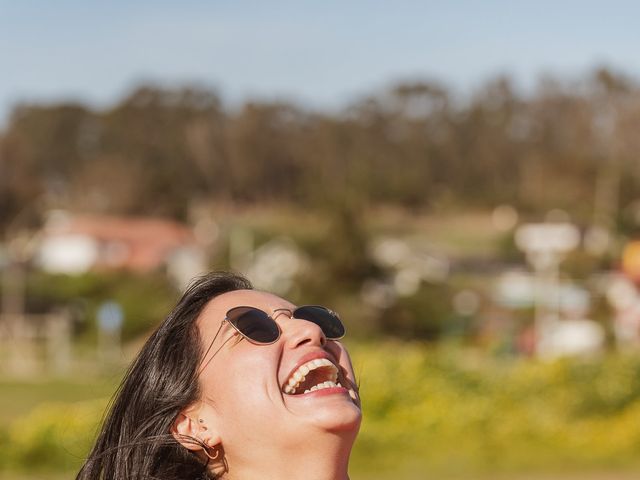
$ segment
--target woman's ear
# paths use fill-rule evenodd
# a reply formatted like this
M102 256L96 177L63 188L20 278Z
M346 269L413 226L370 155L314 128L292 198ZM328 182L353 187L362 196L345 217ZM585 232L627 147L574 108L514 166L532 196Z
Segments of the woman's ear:
M193 451L201 450L202 446L193 439L199 439L199 431L197 423L190 416L183 412L181 412L177 417L172 426L171 431L172 434L177 441L186 448Z
M217 432L204 418L198 416L198 409L192 407L184 410L177 416L171 428L171 433L178 442L186 448L193 451L198 451L203 450L202 443L211 448L221 443L220 435Z

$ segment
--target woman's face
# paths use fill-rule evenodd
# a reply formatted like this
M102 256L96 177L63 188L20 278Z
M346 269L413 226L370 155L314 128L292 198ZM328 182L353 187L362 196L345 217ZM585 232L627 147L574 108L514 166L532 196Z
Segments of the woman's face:
M347 351L340 342L325 339L320 327L308 321L290 318L290 312L296 308L290 302L269 293L251 290L239 290L226 293L211 300L198 319L204 350L208 348L228 310L238 306L251 306L267 312L276 320L282 333L275 343L268 345L256 345L239 336L227 342L214 357L209 358L224 342L237 332L225 322L202 365L209 362L200 375L200 384L208 422L213 424L221 439L226 452L240 445L243 451L249 452L251 444L280 443L285 447L297 447L313 442L314 434L333 433L355 437L360 424L361 413L354 374ZM303 384L293 395L287 386L294 372L306 372L302 365L310 366L314 373L307 374L307 383L319 383L335 379L345 388L326 388L303 393L312 386ZM307 362L316 359L315 366ZM287 311L274 313L279 308Z

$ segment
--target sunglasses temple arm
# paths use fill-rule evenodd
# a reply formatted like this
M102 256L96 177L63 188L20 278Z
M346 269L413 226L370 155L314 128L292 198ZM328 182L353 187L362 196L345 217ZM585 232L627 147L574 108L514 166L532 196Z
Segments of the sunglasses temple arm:
M232 338L236 337L237 333L233 333L235 334L227 338L213 354L209 358L200 368L198 372L198 376L201 374L215 356ZM211 343L204 356L203 355L203 360L206 359L206 355L210 352L211 348L221 329L224 322L222 322Z
M219 326L219 327L214 336L209 346L203 356L202 358L203 363L207 356L213 346L215 341L219 334L225 321L222 321ZM208 363L209 363L210 359L205 364L201 366L198 372L198 375L205 369Z

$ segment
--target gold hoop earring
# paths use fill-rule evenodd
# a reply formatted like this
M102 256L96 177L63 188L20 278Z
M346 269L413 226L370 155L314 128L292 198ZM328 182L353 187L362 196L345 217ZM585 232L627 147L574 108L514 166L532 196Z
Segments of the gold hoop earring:
M203 448L203 450L206 456L211 460L215 460L219 457L220 453L220 450L216 449L215 456L211 456L208 451L208 448Z

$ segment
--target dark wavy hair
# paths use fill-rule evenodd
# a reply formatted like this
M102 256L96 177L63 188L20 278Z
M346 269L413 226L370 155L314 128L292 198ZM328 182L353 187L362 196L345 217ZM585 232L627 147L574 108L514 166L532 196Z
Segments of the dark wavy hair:
M170 430L180 412L200 398L197 370L203 351L196 321L205 306L212 298L227 292L243 289L252 289L251 283L245 278L237 274L225 272L213 272L199 278L191 284L171 312L150 337L126 373L113 399L94 446L75 480L164 480L207 479L212 478L207 472L207 466L194 454L176 441ZM193 438L194 443L202 443Z

